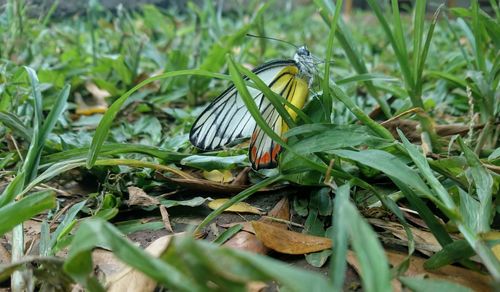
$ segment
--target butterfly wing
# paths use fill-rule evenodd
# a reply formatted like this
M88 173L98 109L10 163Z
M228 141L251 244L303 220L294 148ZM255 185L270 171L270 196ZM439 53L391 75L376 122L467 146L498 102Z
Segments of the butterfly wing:
M209 105L196 120L190 131L190 140L193 145L204 150L217 150L229 144L237 139L249 137L256 127L256 123L247 109L242 99L234 85L226 90ZM280 60L267 63L252 70L269 86L274 82L278 75L284 68L296 64L291 60ZM271 104L258 89L248 87L250 93L261 110L272 108Z
M297 76L299 72L297 66L293 65L284 68L269 85L269 87L299 109L303 107L308 95L308 86L307 82ZM256 127L252 135L249 151L250 160L254 169L273 168L277 166L277 158L282 149L280 145L273 141L260 127ZM270 102L265 106L261 107L261 113L268 125L272 128L274 132L281 136L288 130L288 126L284 122ZM293 120L296 118L296 114L292 109L286 108Z

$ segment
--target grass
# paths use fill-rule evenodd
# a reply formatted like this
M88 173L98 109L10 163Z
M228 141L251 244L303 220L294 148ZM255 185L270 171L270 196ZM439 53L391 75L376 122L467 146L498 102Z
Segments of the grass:
M205 291L209 289L244 290L249 281L275 282L291 291L343 289L350 247L359 261L364 291L389 291L393 278L411 289L464 288L456 283L404 277L414 257L421 256L415 228L430 232L439 244L439 251L427 255L426 269L432 270L451 263L490 276L492 286L500 284L500 265L498 253L498 207L500 156L498 149L500 100L500 7L492 0L492 15L483 11L476 0L464 8L439 7L430 18L426 1L417 1L411 11L404 11L395 0L382 7L378 1L368 1L370 9L341 19L342 1L319 1L301 6L257 1L222 12L209 2L201 7L191 3L182 11L145 5L138 10L109 12L93 1L84 15L67 19L54 19L55 4L39 19L27 16L28 3L8 0L0 16L0 37L3 45L0 54L0 235L12 233L11 263L0 264L0 282L10 279L13 290L33 285L41 289L78 283L93 292L105 289L93 273L91 253L96 246L108 247L122 262L137 269L161 285L174 290ZM185 196L193 196L184 185L160 180L158 173L171 178L194 179L202 170L225 169L238 174L249 161L235 158L247 153L243 146L203 155L189 144L187 132L204 105L221 92L231 80L260 128L284 149L278 170L249 174L251 185L188 229L188 234L201 234L227 208L272 185L300 185L307 196L288 195L303 232L333 239L332 251L307 254L306 261L320 267L330 257L329 276L308 272L269 257L231 250L205 240L176 237L159 259L152 257L123 237L123 230L147 230L155 224L141 225L141 214L156 216L158 205L135 207L125 204L128 186L137 186L155 198L166 192L178 192L169 201L168 212L196 213L210 194L197 193L202 199L187 204ZM293 48L282 43L244 37L248 33L275 37L297 44L306 43L311 51L325 62L312 86L309 103L302 109L294 109L300 118L292 120L285 106L290 106L246 68L268 60L293 56ZM401 224L406 237L407 254L404 261L395 266L385 254L387 233L370 225L372 206L383 206L386 221ZM266 123L246 86L259 87L292 129L280 138ZM42 222L37 254L27 248L24 224L35 219ZM97 99L110 105L105 114L78 115L84 101L92 112ZM68 198L59 194L71 192L63 186L77 181L88 189ZM90 84L108 92L111 97L99 97ZM49 272L61 275L49 283L43 276ZM70 251L67 257L56 256L61 249ZM407 218L418 215L421 226ZM222 271L219 262L228 265ZM476 255L480 264L472 261Z

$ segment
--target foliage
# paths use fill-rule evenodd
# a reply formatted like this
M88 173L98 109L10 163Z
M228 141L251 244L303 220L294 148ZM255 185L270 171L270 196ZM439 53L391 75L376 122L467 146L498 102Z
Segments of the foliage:
M90 1L86 13L67 19L53 19L57 3L39 19L29 16L29 3L9 0L0 16L0 125L0 235L12 231L13 264L0 266L0 281L12 276L12 285L19 288L36 278L20 275L27 272L23 222L38 216L43 219L38 260L44 263L53 262L65 281L75 281L96 292L104 287L92 273L91 250L98 245L111 249L121 260L171 289L195 291L207 289L243 290L251 281L274 281L291 291L314 285L319 290L340 289L344 283L347 252L350 245L359 260L364 290L389 290L391 278L397 278L410 289L466 289L457 284L402 276L416 247L411 225L400 207L412 208L442 247L425 264L430 270L455 262L469 268L477 267L469 260L476 254L487 272L496 283L500 283L500 262L492 247L499 244L494 235L498 227L500 107L500 7L493 0L490 15L474 0L469 7L457 8L438 7L430 21L426 20L427 1L416 1L412 10L404 11L395 0L382 7L379 1L368 1L371 10L355 12L348 21L339 16L343 3L317 0L312 5L251 1L247 7L231 6L224 11L211 2L164 9L148 5L136 10L104 10L97 1ZM266 257L236 251L187 237L176 239L160 258L151 257L122 237L122 233L162 228L159 220L145 224L120 216L135 207L126 204L126 188L134 185L155 195L185 190L177 178L193 182L197 170L228 170L236 173L249 164L243 146L210 153L199 153L188 141L189 128L206 103L219 94L228 81L233 81L250 113L265 133L284 148L278 170L250 174L251 184L207 216L191 233L198 234L228 207L273 184L299 184L311 195L294 199L294 211L303 218L305 231L318 236L332 236L331 281L316 273L302 271ZM325 61L312 87L310 101L294 121L289 117L286 103L247 68L271 59L291 57L294 48L283 43L245 37L247 33L271 36L297 44L306 43L314 54ZM408 241L407 260L391 270L376 232L363 216L377 204L402 224ZM253 85L263 91L292 129L282 138L269 127L246 88ZM144 212L165 208L200 208L207 198L197 198L195 203L181 196L137 208ZM64 184L77 181L91 189L73 200L56 196ZM331 252L306 255L306 259L314 265L323 265ZM229 264L233 274L226 274L217 267L218 260ZM66 247L70 252L63 264L54 256Z

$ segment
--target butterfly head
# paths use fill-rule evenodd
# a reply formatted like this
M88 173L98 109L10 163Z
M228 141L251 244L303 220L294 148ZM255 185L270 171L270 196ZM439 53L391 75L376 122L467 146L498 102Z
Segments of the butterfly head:
M294 56L294 60L297 64L302 75L306 77L310 80L310 84L311 83L314 76L316 69L315 63L314 61L314 57L310 52L305 45L297 48L297 50Z

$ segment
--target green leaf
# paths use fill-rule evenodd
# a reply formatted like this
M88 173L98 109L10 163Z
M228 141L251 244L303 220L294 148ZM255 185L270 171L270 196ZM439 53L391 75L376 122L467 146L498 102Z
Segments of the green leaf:
M210 156L192 155L184 158L180 161L181 165L184 165L197 168L208 171L215 170L221 170L232 169L236 167L241 167L248 166L247 155L230 156L224 157L214 156Z
M145 80L135 86L117 99L108 109L102 118L97 128L88 153L86 164L87 168L91 168L94 164L100 152L102 146L109 132L109 130L114 119L123 105L132 94L144 86L157 80L165 79L179 76L194 75L225 79L230 79L228 76L211 72L204 70L195 69L191 70L185 70L169 72L152 77Z
M438 291L443 291L466 292L472 292L473 290L456 283L449 282L444 280L430 279L426 279L406 277L399 277L399 279L404 285L410 289L415 292Z
M10 128L12 132L16 135L20 135L19 136L27 141L31 141L32 137L32 133L31 129L28 129L17 116L12 113L6 112L0 112L0 122L4 124L6 127Z
M227 201L218 208L210 213L196 228L195 232L199 231L206 226L225 210L234 204L242 201L246 199L259 190L275 182L282 180L284 177L280 175L271 177L265 179L241 192Z
M332 287L325 278L319 274L297 268L261 255L229 248L222 248L212 243L204 241L196 241L190 236L174 238L167 249L166 253L162 257L167 263L186 273L193 283L202 285L208 291L207 283L214 283L219 291L246 291L245 287L248 282L276 282L282 291L332 291Z
M16 226L48 209L54 208L56 205L56 199L54 191L43 191L41 192L34 193L20 200L0 208L0 236L9 231Z
M179 291L201 291L201 288L179 271L167 263L150 255L125 238L116 228L102 219L93 218L84 220L81 224L73 239L67 259L64 265L65 272L84 287L88 287L95 284L97 281L91 274L93 270L91 253L94 248L98 246L106 246L113 252L116 257L126 264L142 272L153 279L169 288Z
M187 200L181 201L164 199L160 199L160 203L168 208L176 206L183 206L194 207L199 206L203 204L207 201L207 198L199 197L194 197L194 198Z
M305 154L320 152L324 152L331 153L331 151L340 148L355 147L360 145L364 145L374 147L388 145L393 141L378 137L368 128L364 126L354 125L307 124L292 129L286 133L285 137L291 137L300 135L304 135L294 144L290 143L292 148L298 153Z
M490 225L493 214L492 198L493 186L493 180L491 175L482 164L479 159L471 149L466 146L462 139L458 139L461 148L470 167L470 172L473 179L477 194L480 204L477 216L478 224L478 232L486 232L490 230Z
M335 239L345 242L343 228L345 228L350 237L350 241L360 265L363 289L367 291L391 291L391 276L387 259L384 250L375 233L368 223L364 219L354 205L348 201L349 186L348 185L341 189L342 193L335 202L335 208L341 209L343 217L335 217L341 222L335 223L338 229L338 224L342 224L346 227L341 227L341 233L337 236L333 235ZM342 243L342 247L338 248L334 248L334 252L339 251L341 256L334 259L335 268L339 267L345 271L345 267L343 267L341 261L345 261L346 246ZM342 283L343 279L339 274L334 277L337 288Z
M457 262L461 260L466 259L474 255L475 253L466 240L458 240L443 247L443 249L439 251L430 257L424 264L424 268L432 270Z
M448 216L453 216L449 219L456 219L459 217L457 208L451 197L448 192L434 175L424 155L417 150L416 146L410 143L401 131L402 130L397 129L398 134L403 142L404 147L419 170L422 175L426 180L431 187L435 195L443 202L447 209L446 211Z
M12 201L13 201L16 196L23 190L24 186L24 184L25 176L23 172L19 172L14 178L7 186L0 196L0 208L6 205Z
M216 238L213 242L214 243L221 245L231 238L243 228L243 225L239 224L237 224L227 229Z
M342 208L345 203L349 200L350 186L349 184L344 184L337 189L334 205L334 209L332 218L333 234L332 239L333 243L333 254L330 267L330 272L334 287L334 291L341 291L345 280L345 274L347 267L347 260L346 262L348 243L348 226L346 220L346 209Z
M406 184L418 192L420 195L429 197L431 192L427 186L416 171L407 166L407 165L398 158L390 153L379 150L373 150L369 149L364 151L338 150L331 151L332 153L341 157L348 159L353 160L383 172L388 175L392 179L396 179Z

